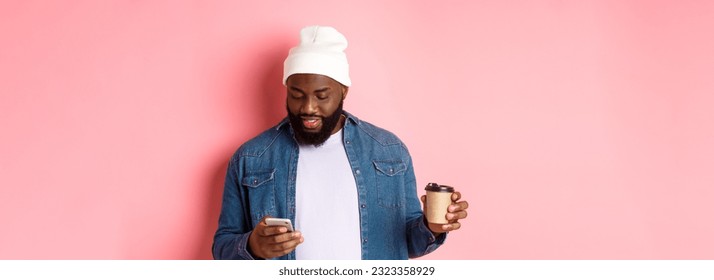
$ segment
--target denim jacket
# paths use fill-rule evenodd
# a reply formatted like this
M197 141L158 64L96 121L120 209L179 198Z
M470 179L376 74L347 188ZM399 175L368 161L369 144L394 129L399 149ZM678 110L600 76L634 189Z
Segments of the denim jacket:
M347 117L343 130L343 143L355 178L358 191L362 259L404 259L422 256L433 251L445 241L446 233L435 238L425 224L420 202L417 196L415 178L411 158L405 145L393 134L344 112ZM266 215L289 219L295 222L295 188L299 147L294 139L292 129L287 118L277 125L245 143L233 155L228 166L218 227L214 237L213 252L214 259L254 259L247 249L248 238L252 230ZM295 259L295 251L275 259Z

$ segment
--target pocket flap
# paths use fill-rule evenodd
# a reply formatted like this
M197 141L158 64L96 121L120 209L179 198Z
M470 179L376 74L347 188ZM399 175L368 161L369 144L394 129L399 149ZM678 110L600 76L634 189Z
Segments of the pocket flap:
M393 176L405 171L407 166L400 160L385 160L383 161L373 161L375 168L380 172L388 176Z
M242 185L253 188L258 187L263 184L273 179L274 175L275 169L267 169L264 170L247 171L245 175L242 180Z

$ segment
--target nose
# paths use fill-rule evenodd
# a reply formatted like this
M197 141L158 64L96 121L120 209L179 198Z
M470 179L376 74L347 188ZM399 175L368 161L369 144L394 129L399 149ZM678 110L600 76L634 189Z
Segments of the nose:
M305 99L304 97L302 104L300 108L300 112L301 114L314 115L317 113L317 102L314 97L306 97Z

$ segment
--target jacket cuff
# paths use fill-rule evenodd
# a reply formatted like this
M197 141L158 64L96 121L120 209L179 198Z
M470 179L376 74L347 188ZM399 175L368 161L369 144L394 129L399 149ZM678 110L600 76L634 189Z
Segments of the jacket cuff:
M410 227L410 243L409 258L416 258L430 253L434 251L445 242L447 233L443 233L437 237L429 229L423 217L421 217L412 221Z
M236 255L237 255L239 259L250 260L255 260L255 259L248 249L248 241L252 231L250 231L244 234L241 234L236 242Z
M444 243L448 232L441 233L437 238L434 234L428 227L425 222L421 222L418 230L422 231L425 236L428 236L428 240L426 252L427 254L432 252L435 250Z

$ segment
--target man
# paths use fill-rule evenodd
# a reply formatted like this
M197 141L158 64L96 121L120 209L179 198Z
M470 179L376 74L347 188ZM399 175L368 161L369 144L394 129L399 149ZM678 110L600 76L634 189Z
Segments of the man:
M393 134L357 118L342 109L351 82L344 50L347 46L346 38L332 27L310 26L301 30L301 44L291 49L284 65L283 82L287 89L287 106L288 118L242 145L230 160L226 178L218 229L214 237L213 256L217 259L404 259L422 256L434 250L444 242L447 232L461 228L458 220L466 217L467 201L459 201L460 193L454 193L447 215L448 224L430 224L425 219L416 192L416 181L410 156L404 144ZM284 226L268 226L265 222L266 217L287 218L295 224L295 232L289 232Z

